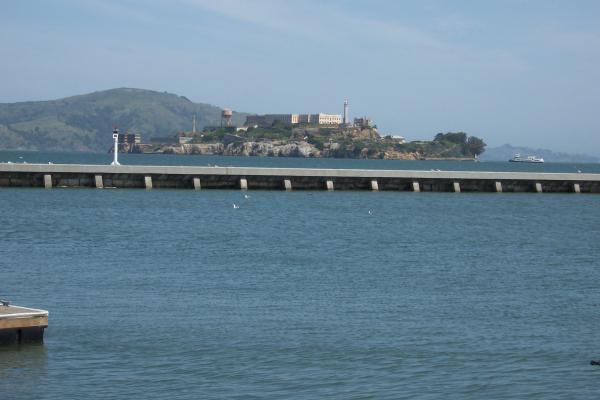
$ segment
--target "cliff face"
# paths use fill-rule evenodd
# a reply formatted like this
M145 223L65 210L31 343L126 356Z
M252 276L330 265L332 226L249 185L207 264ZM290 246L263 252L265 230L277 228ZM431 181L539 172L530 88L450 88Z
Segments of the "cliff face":
M244 142L240 143L232 143L228 144L222 155L263 156L290 157L319 157L320 153L314 146L306 142L292 142L288 143L274 142Z
M222 143L169 145L161 147L160 151L166 154L184 154L215 155L240 156L259 156L282 157L302 157L306 158L313 157L321 157L321 152L312 145L306 142L279 143L275 142L240 142L236 143L230 143L226 145Z
M384 152L384 154L383 159L398 160L417 160L422 158L422 155L416 152L402 152L391 150L392 151L388 151Z
M340 152L348 149L342 149L341 145L337 143L333 143L325 149L320 150L308 142L301 141L288 143L278 142L241 142L225 144L221 143L193 144L169 145L161 147L160 151L166 154L193 155L215 155L238 156L281 157L322 158L334 158L339 156ZM366 148L362 148L359 152L356 158L394 159L413 160L421 158L420 153L410 153L394 151L376 152L375 153Z

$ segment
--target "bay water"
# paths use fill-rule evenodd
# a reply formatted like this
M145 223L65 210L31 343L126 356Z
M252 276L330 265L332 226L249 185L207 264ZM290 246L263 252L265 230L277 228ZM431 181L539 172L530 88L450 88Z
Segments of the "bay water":
M20 305L50 310L44 345L0 347L0 399L143 398L147 399L252 398L329 398L422 399L455 398L534 399L595 398L600 382L600 368L588 364L600 355L600 195L513 193L296 192L270 191L75 189L0 188L0 296ZM53 155L28 153L44 159ZM232 164L248 161L230 157ZM79 161L80 155L62 155Z
M565 173L600 173L600 163L522 163L490 161L475 162L471 161L436 160L387 160L365 159L348 159L273 157L253 157L194 155L142 154L129 154L125 153L118 156L121 163L125 165L167 165L208 166L265 167L356 169L408 170L477 171L499 171ZM85 164L111 164L113 154L101 153L69 152L51 152L15 151L0 150L0 162L24 163Z

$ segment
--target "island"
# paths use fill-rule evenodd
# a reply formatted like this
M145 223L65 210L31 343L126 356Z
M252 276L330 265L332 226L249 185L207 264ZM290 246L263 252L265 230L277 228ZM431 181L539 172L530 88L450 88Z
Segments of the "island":
M381 136L373 125L368 120L363 123L329 125L291 124L275 121L269 126L260 125L237 127L232 126L216 127L207 127L198 132L180 132L170 138L161 138L148 144L134 143L130 145L125 143L118 150L135 153L154 153L184 155L192 154L207 155L329 158L396 159L411 160L435 159L474 160L485 150L486 143L481 139L463 132L438 133L431 141L406 141L403 137Z

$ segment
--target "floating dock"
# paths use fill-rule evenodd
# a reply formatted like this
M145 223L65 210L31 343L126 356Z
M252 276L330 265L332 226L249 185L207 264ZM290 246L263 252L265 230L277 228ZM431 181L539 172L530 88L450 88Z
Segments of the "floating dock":
M167 188L188 189L299 190L351 190L437 192L526 192L549 193L600 193L600 174L578 173L496 172L458 171L377 170L345 169L277 168L231 167L162 166L54 164L25 164L1 163L0 168L0 187L44 187L49 189L59 187L122 188Z
M48 325L48 311L10 305L0 304L0 345L9 344L36 343L43 343L44 330Z

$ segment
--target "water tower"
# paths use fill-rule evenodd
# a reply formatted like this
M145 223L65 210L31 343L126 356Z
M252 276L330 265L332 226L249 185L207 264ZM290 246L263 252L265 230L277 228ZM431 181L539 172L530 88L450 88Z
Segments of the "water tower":
M229 127L231 125L232 111L231 109L223 109L221 115L221 127L225 126Z

